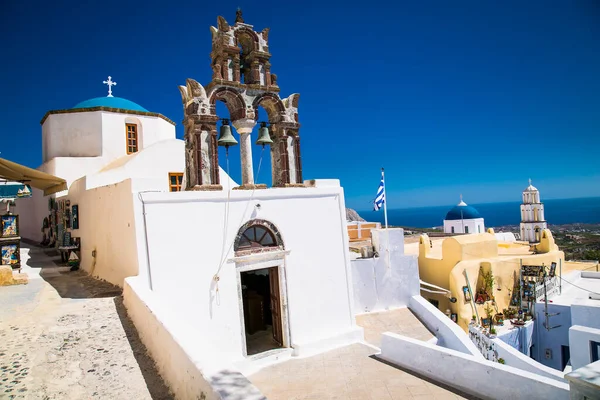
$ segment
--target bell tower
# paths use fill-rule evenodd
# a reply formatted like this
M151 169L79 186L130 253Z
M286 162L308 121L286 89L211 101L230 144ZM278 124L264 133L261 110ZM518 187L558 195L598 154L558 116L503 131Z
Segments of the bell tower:
M529 185L522 193L523 202L520 207L521 211L521 221L520 226L521 240L528 241L531 243L539 243L541 239L542 230L547 228L547 223L544 214L544 206L540 199L540 195L538 189L532 185L531 179L529 179Z
M229 121L238 132L242 167L242 185L236 189L249 189L267 187L255 184L253 175L251 134L257 122L261 122L260 137L257 144L270 144L273 187L303 186L299 136L298 109L299 94L293 94L284 99L280 98L276 75L271 72L270 55L268 44L269 28L256 32L253 26L245 23L241 12L238 8L234 25L230 25L222 16L217 17L217 27L211 27L212 39L212 50L210 54L213 79L204 87L193 79L186 79L186 86L180 86L184 110L184 120L186 151L186 190L222 190L219 180L218 146L232 146L237 142L230 134ZM216 116L216 101L224 101L230 116ZM258 106L264 109L268 121L258 121ZM225 120L220 138L216 137L218 120Z

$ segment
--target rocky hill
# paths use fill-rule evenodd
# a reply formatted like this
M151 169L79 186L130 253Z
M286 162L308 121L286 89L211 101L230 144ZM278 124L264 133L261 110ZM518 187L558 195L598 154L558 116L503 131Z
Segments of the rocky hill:
M366 221L354 210L349 208L346 208L346 215L347 221L357 221L362 222Z

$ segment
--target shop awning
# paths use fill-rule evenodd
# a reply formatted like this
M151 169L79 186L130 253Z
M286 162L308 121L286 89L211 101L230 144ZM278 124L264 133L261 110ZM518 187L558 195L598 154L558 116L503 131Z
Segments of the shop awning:
M68 189L66 182L64 179L21 165L5 159L0 158L0 178L3 178L9 181L20 182L37 189L43 190L45 196L53 194Z

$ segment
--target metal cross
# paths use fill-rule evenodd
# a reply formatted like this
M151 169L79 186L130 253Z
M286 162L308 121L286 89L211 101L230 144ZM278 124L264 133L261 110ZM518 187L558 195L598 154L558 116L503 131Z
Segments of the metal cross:
M108 96L106 97L113 97L112 92L112 86L118 85L117 84L117 83L112 81L112 80L111 76L108 76L108 80L104 81L103 80L103 84L107 84L108 86Z

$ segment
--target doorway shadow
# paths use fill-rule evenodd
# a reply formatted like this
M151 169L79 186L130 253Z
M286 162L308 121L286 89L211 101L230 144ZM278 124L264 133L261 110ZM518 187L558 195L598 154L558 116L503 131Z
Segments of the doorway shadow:
M126 336L144 379L149 392L153 400L169 400L174 399L173 395L165 384L156 367L156 364L148 352L140 337L138 332L133 322L129 317L126 309L124 305L122 296L118 296L114 298L115 308Z
M101 298L118 296L122 293L122 289L117 286L105 281L98 279L92 277L82 270L73 271L61 261L60 253L56 249L42 247L27 240L22 240L21 249L28 249L29 258L25 263L28 267L36 270L41 278L53 287L62 298L82 299L87 298Z

